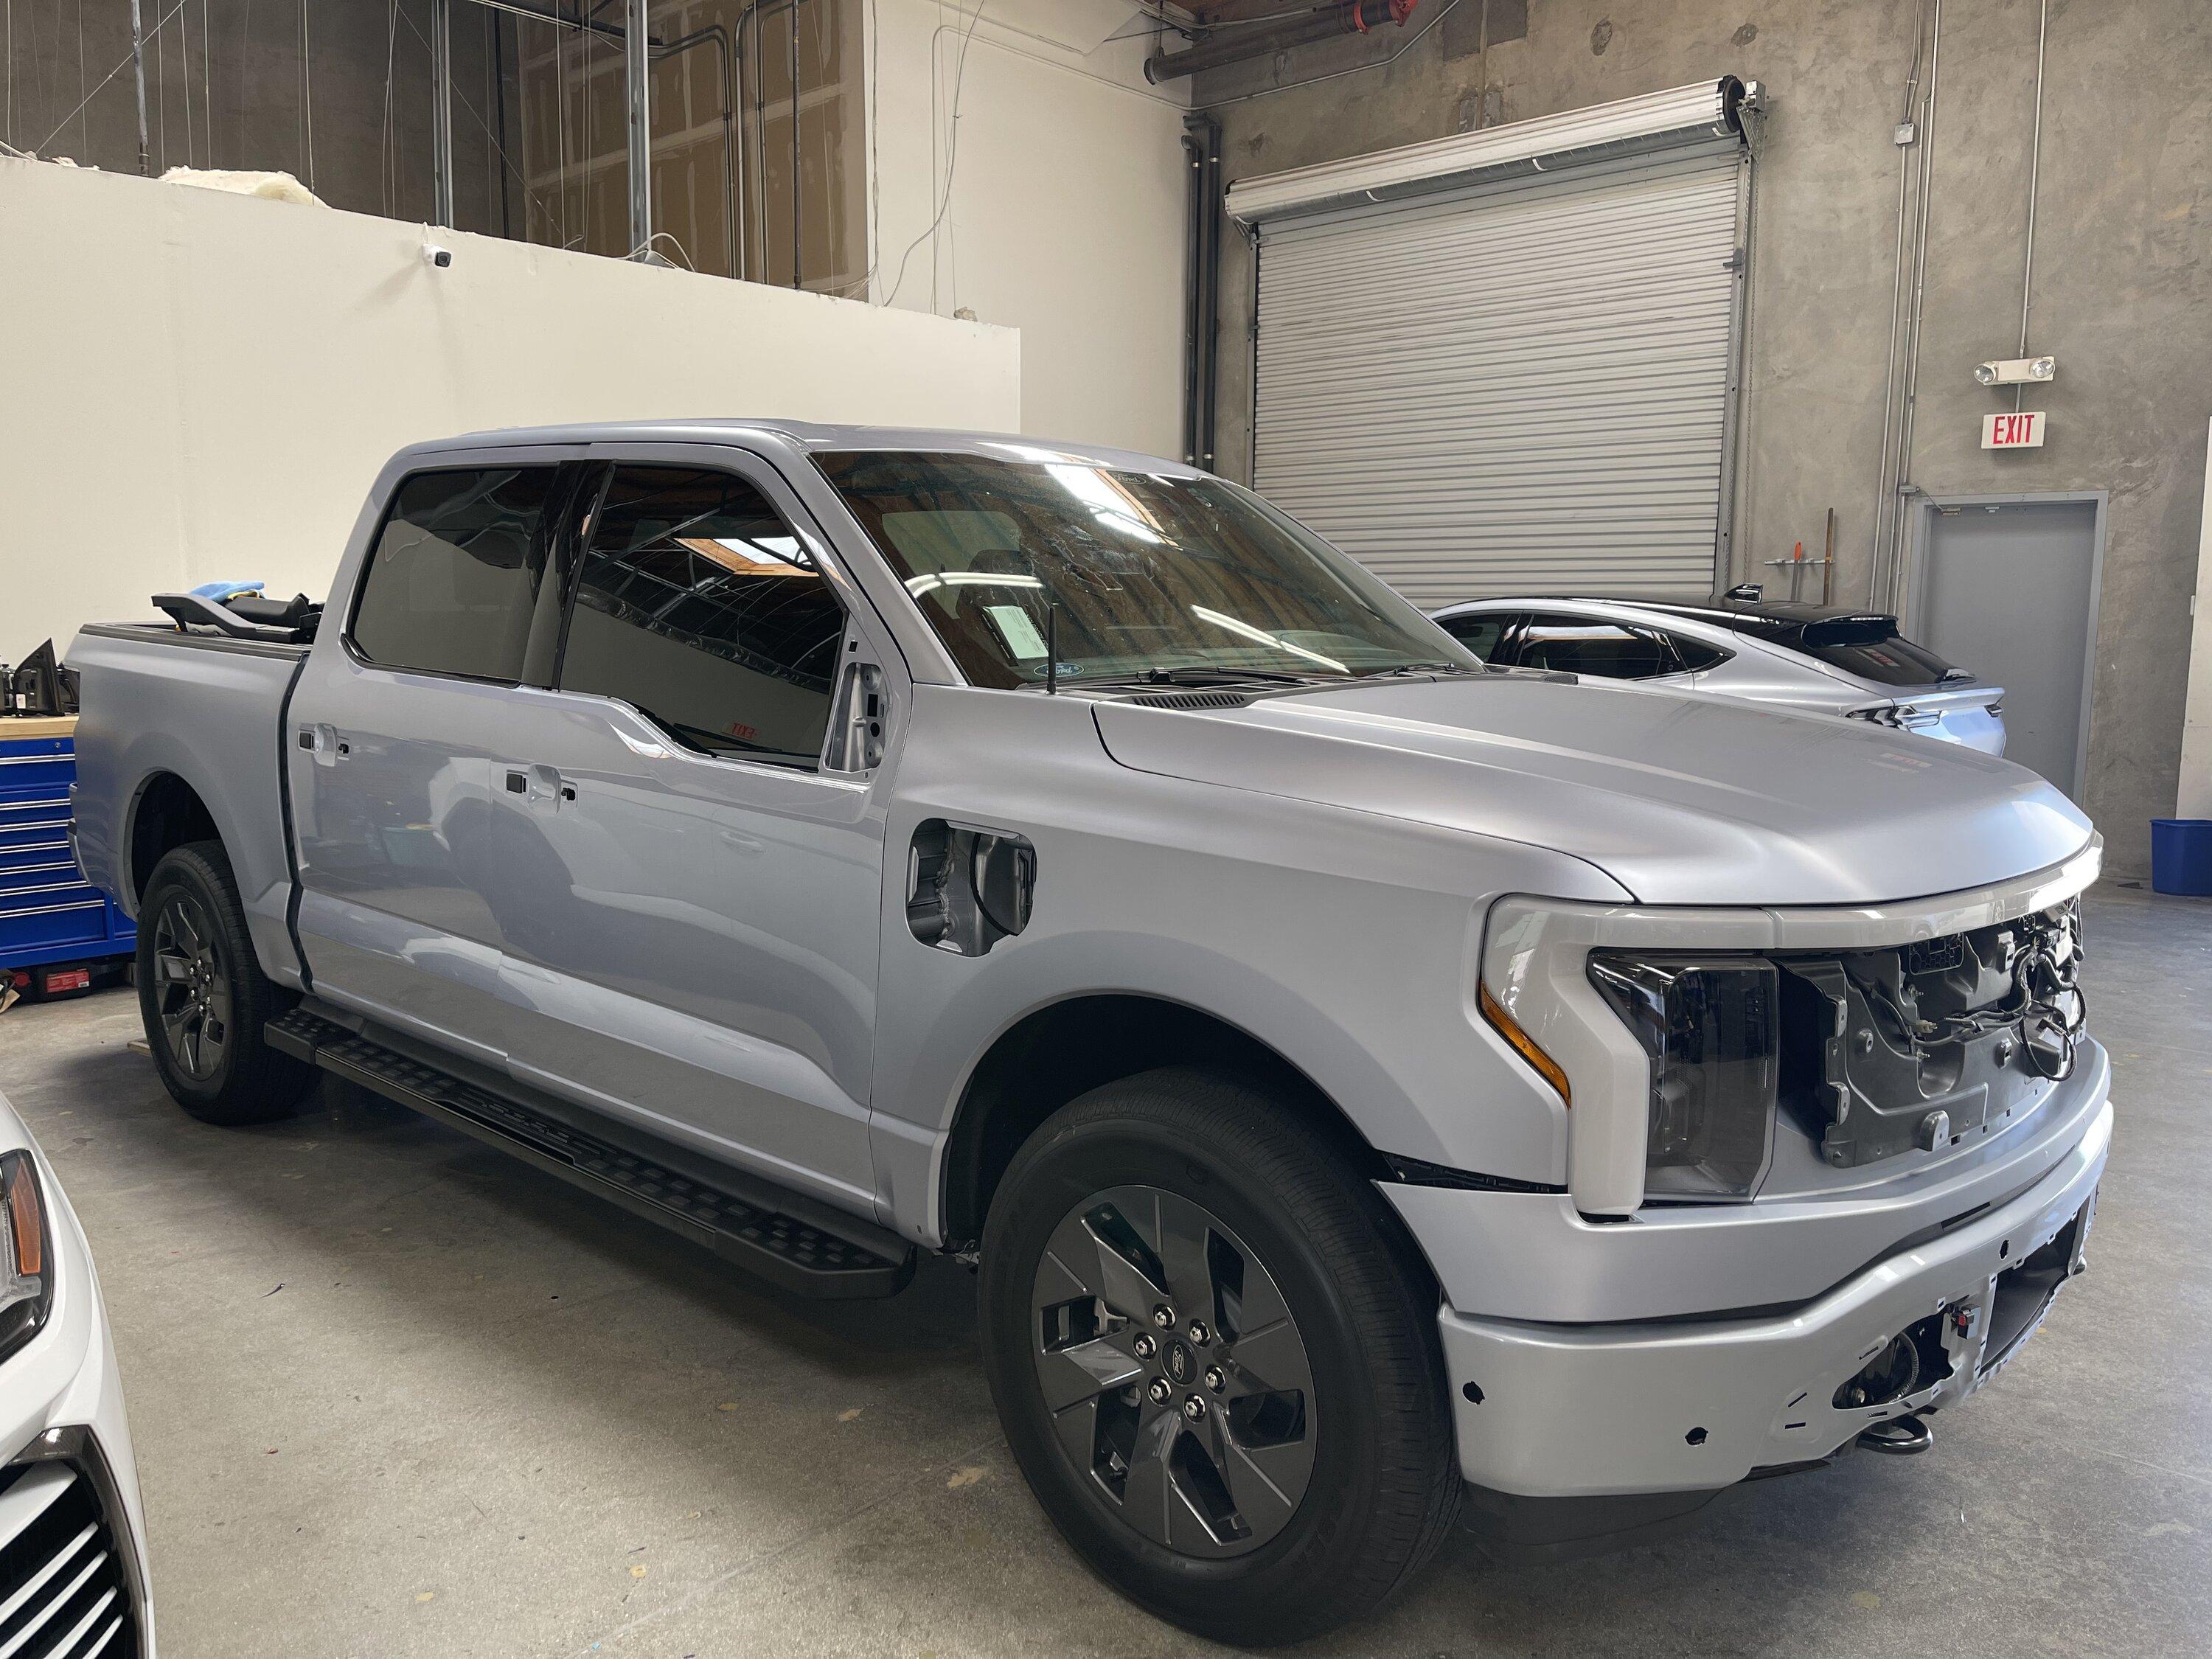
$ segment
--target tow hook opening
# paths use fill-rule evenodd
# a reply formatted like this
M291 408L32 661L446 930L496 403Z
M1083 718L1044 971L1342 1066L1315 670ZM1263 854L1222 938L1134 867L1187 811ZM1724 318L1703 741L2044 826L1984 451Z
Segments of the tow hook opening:
M1940 1311L1911 1325L1881 1346L1859 1371L1838 1387L1832 1403L1836 1410L1851 1410L1881 1406L1942 1382L1952 1374L1953 1367L1942 1338L1945 1312Z
M1877 1423L1862 1431L1856 1439L1857 1445L1864 1449L1891 1455L1912 1455L1926 1451L1932 1444L1932 1425L1917 1414Z

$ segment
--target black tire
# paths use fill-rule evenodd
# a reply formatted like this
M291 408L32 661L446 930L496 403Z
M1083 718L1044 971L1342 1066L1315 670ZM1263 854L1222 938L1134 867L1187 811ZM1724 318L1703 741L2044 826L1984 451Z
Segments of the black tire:
M157 863L146 884L140 908L134 975L148 1042L157 1071L170 1095L193 1117L228 1127L268 1122L290 1115L317 1075L313 1066L266 1046L264 1024L288 1010L294 999L259 970L231 866L220 842L201 842L173 848Z
M1297 1641L1374 1611L1399 1590L1431 1557L1456 1516L1462 1488L1436 1322L1438 1296L1431 1273L1395 1216L1341 1154L1270 1093L1234 1076L1173 1067L1119 1080L1078 1098L1047 1121L1016 1156L991 1205L981 1252L980 1304L986 1370L1009 1442L1038 1500L1077 1553L1109 1583L1159 1617L1217 1641L1261 1647ZM1170 1547L1115 1504L1129 1501L1138 1459L1158 1462L1183 1491L1181 1437L1214 1424L1232 1440L1241 1433L1224 1400L1194 1428L1189 1400L1239 1370L1230 1346L1155 1358L1136 1384L1054 1415L1042 1377L1070 1345L1064 1307L1104 1336L1082 1343L1086 1377L1107 1340L1143 1352L1132 1331L1092 1312L1082 1298L1050 1305L1064 1266L1047 1242L1091 1243L1124 1223L1106 1194L1155 1191L1160 1283L1169 1279L1170 1212L1198 1208L1212 1224L1194 1257L1184 1226L1173 1260L1204 1259L1213 1279L1218 1241L1255 1258L1300 1341L1311 1393L1306 1485L1234 1554L1212 1558ZM1164 1383L1177 1403L1152 1407L1154 1430L1117 1430L1136 1452L1095 1451L1086 1468L1069 1445L1106 1446L1109 1414L1140 1412ZM1191 1524L1157 1474L1144 1490L1145 1510L1158 1490L1169 1532ZM1207 1520L1200 1547L1226 1547ZM1176 1310L1171 1334L1188 1331L1185 1311Z

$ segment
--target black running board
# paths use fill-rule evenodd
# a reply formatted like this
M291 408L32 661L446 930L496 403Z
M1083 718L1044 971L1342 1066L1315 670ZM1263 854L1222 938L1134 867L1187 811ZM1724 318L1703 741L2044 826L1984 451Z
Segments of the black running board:
M297 1007L264 1028L270 1046L454 1127L684 1236L785 1290L816 1298L853 1299L890 1297L906 1286L915 1271L916 1251L910 1243L857 1218L839 1226L811 1213L807 1220L709 1183L424 1063L304 1007ZM814 1212L822 1208L793 1194L793 1206Z

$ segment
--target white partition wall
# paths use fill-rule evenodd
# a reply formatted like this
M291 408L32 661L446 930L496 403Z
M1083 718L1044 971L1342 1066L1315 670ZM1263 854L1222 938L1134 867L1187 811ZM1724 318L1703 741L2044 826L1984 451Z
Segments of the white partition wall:
M1015 331L441 230L454 262L439 270L423 258L422 228L378 218L0 158L0 659L16 660L50 635L63 649L82 621L149 615L149 594L218 578L264 579L272 592L320 594L376 471L394 449L411 441L490 427L597 418L758 415L1015 430L1021 425L1019 336Z

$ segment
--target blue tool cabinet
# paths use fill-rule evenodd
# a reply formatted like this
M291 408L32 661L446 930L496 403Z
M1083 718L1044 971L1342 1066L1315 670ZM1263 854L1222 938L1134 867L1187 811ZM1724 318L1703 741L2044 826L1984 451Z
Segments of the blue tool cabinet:
M71 720L0 720L0 971L129 956L135 951L135 933L131 921L106 896L88 884L76 863L68 836L75 758Z

